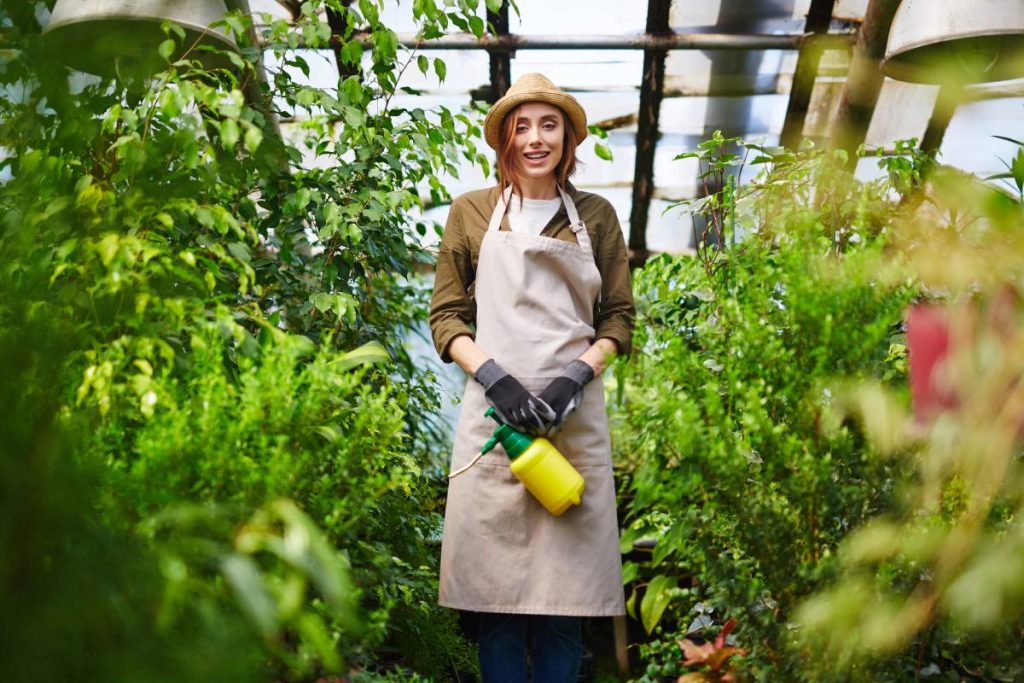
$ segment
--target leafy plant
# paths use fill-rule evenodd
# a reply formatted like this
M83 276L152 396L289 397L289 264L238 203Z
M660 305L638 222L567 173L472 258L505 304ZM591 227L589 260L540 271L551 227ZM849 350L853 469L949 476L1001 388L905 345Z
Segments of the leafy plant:
M128 612L138 621L159 613L161 622L138 630L147 647L167 646L169 659L180 655L170 634L218 631L194 626L206 613L218 615L226 651L240 651L242 677L301 678L319 672L378 671L395 664L387 648L403 644L402 664L433 674L474 667L449 615L436 606L436 556L427 542L437 531L436 495L421 469L430 458L435 392L430 375L410 361L402 337L426 314L424 290L411 276L430 257L417 245L431 225L419 217L425 198L445 199L439 174L454 171L459 156L487 165L476 145L480 127L468 113L393 106L403 70L419 56L400 49L396 36L380 19L381 2L304 1L295 23L229 13L224 22L243 49L225 56L231 70L205 67L180 48L183 32L169 23L157 51L165 61L163 72L134 83L69 75L39 35L46 2L5 5L0 11L7 46L0 67L0 255L4 260L0 322L17 337L32 318L52 321L47 330L64 341L54 372L25 375L26 382L48 381L49 413L25 404L20 415L31 423L46 416L73 435L60 465L96 477L80 505L97 518L88 538L111 534L137 553L148 599ZM451 24L477 27L479 2L441 3L425 0L410 9L427 37ZM345 75L328 89L310 86L307 48L325 47L331 38ZM118 654L100 638L88 644L98 660L117 667ZM230 674L188 674L168 665L164 679L226 680ZM163 524L189 509L211 510L207 518L180 526ZM270 90L252 83L265 50ZM338 578L341 566L351 588L330 590L324 572ZM332 39L325 8L340 16L345 30ZM271 116L295 122L296 135L281 136ZM379 370L353 369L364 355L382 363ZM292 553L298 537L309 539L308 554ZM161 667L142 668L146 678L161 679ZM44 633L49 622L41 617L29 633ZM433 59L433 72L443 80L445 64ZM370 35L366 55L356 28ZM27 505L26 520L47 511Z
M1024 556L1021 540L1022 476L1019 438L1022 410L1019 377L1021 250L1019 201L959 173L934 173L924 198L928 210L902 216L887 261L903 263L943 307L950 327L951 350L938 369L939 381L949 388L956 401L931 420L918 419L886 387L856 384L835 404L836 419L856 419L877 449L912 467L913 476L903 483L898 505L877 515L843 541L838 554L842 570L839 579L804 602L797 613L804 646L852 672L870 670L870 663L911 650L917 656L905 670L959 681L963 675L985 680L1011 680L1020 675L1019 648L1024 627L1024 599L1018 579Z
M691 667L706 667L706 671L697 671L680 676L677 683L715 683L720 682L727 683L737 680L731 669L729 660L734 657L742 657L746 652L739 648L726 644L726 639L736 623L733 619L725 623L720 632L713 641L698 644L688 638L680 641L679 645L684 655L684 666Z
M829 156L813 150L795 153L717 138L698 151L702 164L723 175L744 158L722 150L726 143L747 148L764 171L751 185L737 186L724 178L716 195L688 205L716 232L717 246L704 245L697 258L658 256L634 277L639 313L635 358L616 369L620 395L613 414L615 454L627 524L622 549L630 552L639 539L654 539L651 555L625 563L626 578L634 584L630 605L640 607L640 617L653 636L651 668L667 675L675 642L685 631L691 608L699 601L740 620L743 640L752 644L741 666L757 680L795 679L801 669L801 659L788 649L789 624L797 604L833 571L835 550L846 533L873 513L889 506L903 473L901 463L880 457L852 421L831 430L821 428L846 377L873 378L893 384L904 379L902 313L913 292L899 269L879 269L878 262L890 239L889 225L899 200L887 192L886 181L842 189L828 184L837 176Z

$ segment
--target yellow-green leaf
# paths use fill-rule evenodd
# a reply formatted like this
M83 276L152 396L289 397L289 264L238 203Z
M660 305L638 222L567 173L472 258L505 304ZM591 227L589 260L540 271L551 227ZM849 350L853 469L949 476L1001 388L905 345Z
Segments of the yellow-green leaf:
M331 363L335 368L341 370L346 370L357 366L382 362L390 360L390 356L385 348L378 341L371 341L347 353Z
M169 62L171 55L175 49L175 45L174 41L170 39L163 40L158 47L158 52L162 59Z
M661 618L671 599L670 591L677 586L677 578L672 576L658 575L648 585L641 603L641 620L646 631L650 634Z

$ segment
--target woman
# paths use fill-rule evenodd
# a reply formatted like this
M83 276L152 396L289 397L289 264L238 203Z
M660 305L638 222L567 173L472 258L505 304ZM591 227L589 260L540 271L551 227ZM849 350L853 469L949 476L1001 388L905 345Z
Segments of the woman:
M465 466L480 450L497 425L483 414L490 404L505 422L523 431L546 434L586 479L582 503L556 518L547 512L511 473L501 448L449 483L441 558L440 605L480 613L480 663L484 681L525 681L529 652L535 682L576 680L582 654L580 617L625 614L608 429L600 376L612 355L629 352L634 318L627 254L617 216L608 201L567 184L575 168L575 147L587 136L586 115L578 102L538 73L522 76L491 109L485 120L485 140L497 151L500 186L464 194L453 202L440 248L430 318L434 342L443 361L454 361L476 380L467 383L457 428L451 470Z

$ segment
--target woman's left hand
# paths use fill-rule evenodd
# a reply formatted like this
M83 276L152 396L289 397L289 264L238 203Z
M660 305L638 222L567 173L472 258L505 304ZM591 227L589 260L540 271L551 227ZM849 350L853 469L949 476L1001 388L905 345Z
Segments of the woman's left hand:
M566 367L561 376L554 379L537 397L543 401L554 411L555 417L548 422L545 433L550 435L558 431L571 413L582 402L584 386L594 378L594 370L589 364L581 360L575 360Z

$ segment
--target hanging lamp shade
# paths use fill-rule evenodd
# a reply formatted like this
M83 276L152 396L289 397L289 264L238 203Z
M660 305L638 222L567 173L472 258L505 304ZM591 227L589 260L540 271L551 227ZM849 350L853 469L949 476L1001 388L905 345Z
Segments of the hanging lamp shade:
M186 56L200 61L209 67L228 67L229 60L202 48L208 46L224 50L238 50L237 45L225 27L210 28L211 24L223 19L227 9L224 0L57 0L43 34L48 47L60 61L78 70L103 76L113 76L131 82L152 74L164 68L165 62L157 47L168 37L161 29L161 22L168 20L181 26L185 33L184 41L172 34L176 47L171 56L172 61Z
M932 84L989 82L1024 77L1024 2L1020 0L903 0L893 19L882 71L892 78L903 81Z

